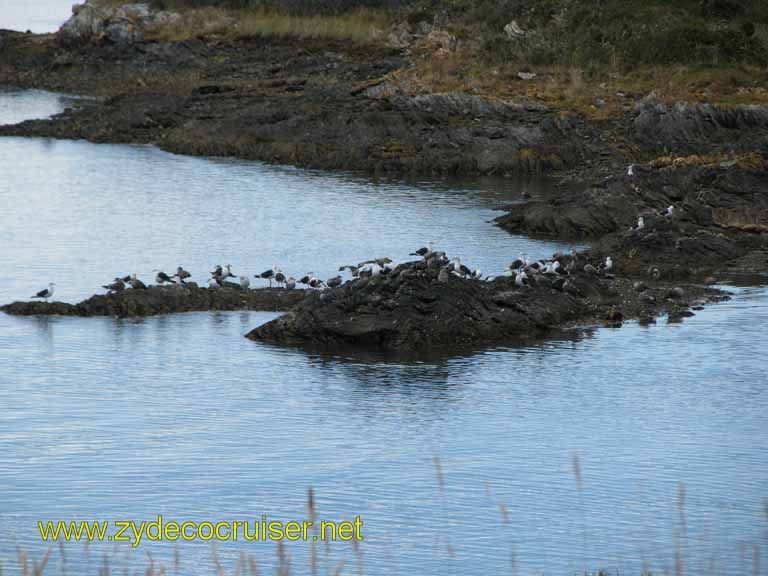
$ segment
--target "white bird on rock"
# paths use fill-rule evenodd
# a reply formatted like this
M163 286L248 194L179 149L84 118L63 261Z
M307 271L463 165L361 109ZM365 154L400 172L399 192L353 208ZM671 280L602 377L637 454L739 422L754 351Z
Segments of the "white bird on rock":
M42 298L46 301L53 296L55 283L50 282L47 288L40 291L35 294L32 298Z

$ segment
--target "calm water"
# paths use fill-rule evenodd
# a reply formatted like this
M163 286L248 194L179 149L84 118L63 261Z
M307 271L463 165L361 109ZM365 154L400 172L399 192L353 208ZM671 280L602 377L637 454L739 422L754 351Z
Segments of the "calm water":
M45 33L57 30L61 23L71 15L71 8L74 3L82 3L75 0L0 0L0 29L7 29L24 31L28 30L38 33Z
M17 544L41 555L37 519L150 520L162 513L167 520L304 519L307 486L314 486L320 515L329 519L363 518L362 569L368 574L565 574L600 566L638 574L645 561L656 573L673 565L677 547L690 573L750 573L756 545L766 563L768 529L764 500L768 494L768 332L768 288L734 287L734 300L708 308L684 323L585 330L570 338L527 347L474 350L459 356L415 361L323 355L256 344L241 337L273 313L185 314L142 320L0 317L0 555L12 574ZM522 183L385 182L241 162L177 157L151 148L0 138L0 302L24 298L54 279L62 300L80 300L116 274L184 265L201 279L214 263L232 263L235 271L255 272L279 262L285 271L330 274L341 264L384 254L398 259L429 240L489 272L498 271L521 251L539 257L568 246L511 236L487 223L500 203L518 197ZM16 121L20 105L49 115L50 94L28 93L24 97L0 95L0 122ZM214 574L209 544L180 544L183 573ZM274 564L273 545L218 545L228 574L241 549L254 554L263 568ZM154 543L133 554L124 547L111 548L115 565L143 563L147 549L168 564L173 547ZM72 545L67 560L83 573L97 573L103 548ZM335 544L321 556L324 574L346 557L348 574L357 573L358 561L348 544ZM299 572L307 573L308 544L288 545ZM441 492L433 459L440 456L445 484ZM580 460L581 484L574 477L573 456ZM60 560L56 551L51 562L58 573Z

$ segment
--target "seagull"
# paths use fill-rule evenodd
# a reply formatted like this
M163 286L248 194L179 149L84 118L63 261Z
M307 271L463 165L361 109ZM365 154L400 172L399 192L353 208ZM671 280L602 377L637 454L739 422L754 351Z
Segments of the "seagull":
M422 256L426 259L428 257L427 255L433 252L434 241L430 241L426 247L423 247L414 252L409 254L410 255Z
M667 218L672 216L674 212L674 206L670 204L663 212L663 216Z
M441 267L440 271L438 275L438 282L443 283L447 283L449 279L448 265L444 267Z
M644 229L645 223L644 224L644 219L642 216L638 216L637 224L634 230L637 231Z
M52 297L54 293L54 289L55 283L51 282L48 284L48 288L42 290L36 293L32 298L43 298L47 302L48 298Z
M250 287L250 280L248 276L242 275L240 276L239 277L240 285L243 291L248 291Z
M451 262L449 266L454 273L461 276L472 276L472 271L468 267L462 264L459 257L454 257Z
M276 271L275 276L275 280L278 285L284 284L286 280L286 278L283 272L278 268Z
M212 276L219 277L223 277L223 270L221 265L216 265L214 269L211 273Z
M273 278L275 274L274 269L270 269L263 272L259 275L256 275L255 277L268 280L270 288L271 288L272 278Z
M309 278L309 286L313 288L320 288L324 284L323 281L313 276Z
M515 284L516 286L521 288L525 286L528 282L528 278L525 272L521 270L519 271L518 271L515 277Z
M153 270L157 273L155 279L157 284L161 285L165 283L170 283L175 284L176 282L164 272L157 270Z
M509 265L509 270L516 270L522 267L524 263L523 259L519 258L515 260Z
M296 284L296 280L291 276L289 276L286 281L285 286L286 290L292 290L295 288Z
M221 275L223 280L225 280L228 278L235 278L235 276L231 271L232 264L227 264L222 271L223 272Z
M634 164L630 164L627 171L627 176L631 177L634 176Z
M136 274L134 272L128 281L132 288L138 290L146 290L147 286L143 282L137 278Z
M209 287L212 289L218 289L222 287L222 282L220 278L220 276L214 274L209 281Z
M555 260L546 264L543 269L541 273L548 274L560 274L560 261Z
M362 278L369 277L376 277L381 273L382 269L378 264L374 263L369 263L362 267L358 271L358 277Z
M613 262L610 256L607 256L604 263L601 267L601 271L605 273L609 272L612 270L613 266Z
M180 265L177 269L176 274L173 276L179 278L180 282L183 284L185 279L191 278L191 274L187 271L183 269Z
M334 277L329 279L324 283L330 288L335 288L342 285L342 277L340 276L336 276Z
M309 285L310 281L313 277L313 272L308 272L308 273L301 277L298 281L300 283L305 285Z
M121 292L125 290L125 283L122 278L116 277L112 283L102 287L106 289L110 292L114 293Z

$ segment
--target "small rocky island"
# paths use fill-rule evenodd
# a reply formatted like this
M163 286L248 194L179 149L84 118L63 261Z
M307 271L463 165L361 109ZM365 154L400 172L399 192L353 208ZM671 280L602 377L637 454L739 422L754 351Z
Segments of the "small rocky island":
M620 324L623 319L637 318L648 323L660 314L667 313L673 319L692 315L690 307L727 297L720 291L697 285L676 286L657 282L651 288L647 282L634 282L600 274L583 255L559 257L564 267L572 264L569 274L530 274L522 287L514 274L484 280L443 273L444 269L421 261L404 263L385 275L356 279L332 290L313 292L284 315L255 329L246 336L253 340L290 344L308 344L335 347L356 346L400 350L410 350L548 336L566 327L589 323Z
M46 302L34 301L16 302L0 307L0 311L13 315L27 316L36 315L54 315L87 317L98 316L128 317L149 316L181 312L250 310L265 311L280 311L285 310L301 301L306 294L306 290L289 290L273 288L262 288L251 290L241 290L235 285L215 289L198 286L192 282L181 285L153 286L141 290L131 289L115 293L96 295L76 304L60 302Z

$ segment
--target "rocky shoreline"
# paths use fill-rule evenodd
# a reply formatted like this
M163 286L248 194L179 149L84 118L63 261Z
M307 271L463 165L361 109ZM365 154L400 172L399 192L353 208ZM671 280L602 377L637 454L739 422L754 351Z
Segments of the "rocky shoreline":
M119 19L109 34L71 43L58 36L0 31L0 86L44 89L93 97L50 119L0 127L0 135L48 137L119 143L148 143L176 153L235 157L315 168L403 174L551 174L560 180L555 190L508 205L495 223L511 233L588 240L593 248L578 257L594 264L613 257L615 278L591 276L580 266L571 279L571 293L544 283L519 291L505 277L489 282L451 277L449 283L437 282L435 269L421 269L419 262L404 264L386 277L354 280L331 290L307 293L261 290L244 294L229 290L149 291L146 295L96 296L79 304L14 303L2 309L13 314L140 315L207 309L291 309L286 315L253 331L248 337L268 341L374 345L387 348L424 347L499 339L527 333L544 334L566 325L689 313L690 308L723 296L705 286L707 277L736 265L755 274L768 272L768 107L663 102L653 95L622 94L619 112L601 118L554 107L525 92L507 98L468 92L433 92L403 77L415 57L409 50L386 44L361 45L328 39L200 36L177 42L149 40L140 34L123 35Z

